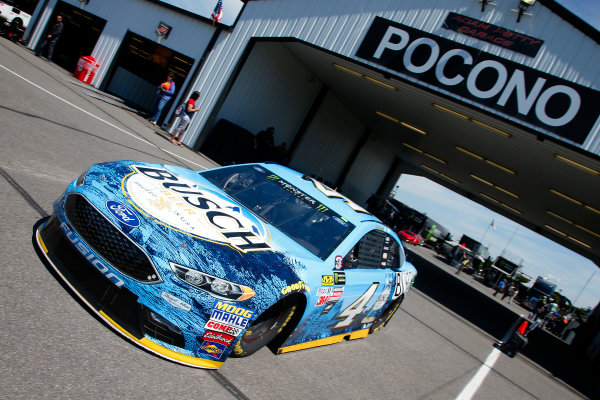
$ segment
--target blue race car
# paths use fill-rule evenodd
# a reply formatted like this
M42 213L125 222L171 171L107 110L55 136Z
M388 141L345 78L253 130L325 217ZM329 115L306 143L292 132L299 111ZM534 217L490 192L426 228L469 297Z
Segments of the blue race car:
M214 369L219 368L228 356L246 357L266 345L277 354L364 337L385 325L397 309L414 281L417 270L407 261L397 235L372 215L342 195L310 177L276 164L250 164L195 171L180 167L129 161L116 161L92 166L68 187L63 196L54 203L54 214L36 229L35 240L45 258L67 285L102 319L119 333L140 346L164 358L189 366Z

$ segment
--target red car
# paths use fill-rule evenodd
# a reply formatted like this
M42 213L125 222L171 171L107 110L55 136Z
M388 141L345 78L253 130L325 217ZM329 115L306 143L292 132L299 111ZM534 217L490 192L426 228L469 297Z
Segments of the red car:
M416 245L420 244L422 240L420 236L417 234L409 230L402 230L398 232L400 239L409 243Z

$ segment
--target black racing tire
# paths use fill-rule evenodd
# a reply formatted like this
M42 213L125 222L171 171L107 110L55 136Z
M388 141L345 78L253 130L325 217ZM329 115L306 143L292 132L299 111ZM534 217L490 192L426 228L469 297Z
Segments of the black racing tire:
M369 330L369 333L372 334L386 325L395 313L400 306L404 298L404 294L403 294L389 305L378 318L374 321Z
M297 308L297 304L289 298L285 298L269 308L256 319L237 342L231 354L234 357L245 357L254 353L272 341L283 329L289 323Z

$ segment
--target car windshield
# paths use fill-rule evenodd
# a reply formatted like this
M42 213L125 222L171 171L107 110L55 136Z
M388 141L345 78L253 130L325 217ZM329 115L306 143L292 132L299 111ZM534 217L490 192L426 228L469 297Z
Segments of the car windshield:
M254 165L239 166L205 171L199 173L205 178L250 210L315 255L324 260L355 226L315 199L267 169Z

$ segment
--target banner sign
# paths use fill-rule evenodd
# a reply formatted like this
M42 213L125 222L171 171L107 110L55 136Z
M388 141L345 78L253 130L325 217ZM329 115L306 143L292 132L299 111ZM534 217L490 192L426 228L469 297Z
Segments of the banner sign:
M160 21L158 26L156 30L157 35L164 38L165 39L167 39L172 29L172 27L168 25L164 22Z
M532 57L536 56L544 41L542 40L475 19L452 12L450 12L446 18L442 28L451 30L504 48Z
M470 47L377 16L356 52L356 56L367 61L396 72L399 76L412 78L450 93L458 98L463 98L494 110L512 120L523 122L582 145L598 117L598 105L600 101L600 92Z

